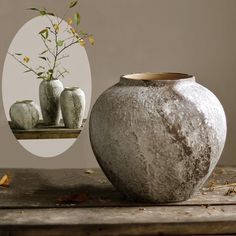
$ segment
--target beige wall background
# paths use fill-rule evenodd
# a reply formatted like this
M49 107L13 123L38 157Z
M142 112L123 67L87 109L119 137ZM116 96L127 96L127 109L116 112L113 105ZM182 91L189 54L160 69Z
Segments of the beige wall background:
M236 161L234 154L236 150L235 140L236 136L236 111L235 107L236 95L235 90L236 82L236 0L98 0L81 0L79 6L82 17L82 28L94 33L96 40L96 46L87 50L91 66L93 82L93 92L92 103L107 88L119 80L119 75L132 72L141 72L150 71L155 72L172 71L189 73L195 75L198 81L216 94L221 101L225 109L228 122L228 137L224 152L220 163L235 165ZM74 146L61 156L49 159L37 158L23 149L14 138L7 124L2 104L2 100L0 97L0 167L66 168L96 167L97 165L90 146L88 134L88 123ZM35 15L31 12L25 11L26 8L34 6L45 6L58 12L59 16L63 15L66 0L0 0L0 70L1 74L6 53L12 39L20 27Z

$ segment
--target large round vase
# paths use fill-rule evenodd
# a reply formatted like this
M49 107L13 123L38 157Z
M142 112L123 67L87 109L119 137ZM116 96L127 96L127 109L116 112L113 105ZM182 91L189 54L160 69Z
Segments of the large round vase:
M97 100L92 110L90 120L90 139L94 153L101 167L109 179L118 190L132 200L151 202L173 202L187 200L204 183L212 172L218 161L223 149L226 137L226 120L224 111L221 104L214 94L204 87L196 82L194 77L185 74L173 73L156 74L147 73L122 76L119 83L105 91Z
M43 119L44 124L49 125L58 125L60 120L60 95L63 90L63 85L60 80L51 80L49 81L43 80L40 85L39 89L39 93L40 103Z
M60 101L63 119L66 128L75 129L80 128L82 124L84 116L85 110L85 95L81 88L75 87L69 87L64 89L64 90L61 94Z
M38 124L39 118L40 113L38 105L37 105L31 100L25 100L23 101L18 101L16 102L10 107L9 114L14 127L18 129L28 130L33 128Z

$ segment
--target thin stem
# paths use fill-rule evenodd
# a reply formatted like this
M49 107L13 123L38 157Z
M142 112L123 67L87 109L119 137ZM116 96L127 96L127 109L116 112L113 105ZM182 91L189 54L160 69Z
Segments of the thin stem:
M59 74L60 75L55 78L58 79L61 77L64 77L64 73L65 74L69 72L67 71L62 72L58 71Z
M18 59L15 55L10 53L10 52L7 53L10 55L17 61L26 68L32 72L36 75L38 76L38 73L32 68L28 66Z
M43 42L45 46L51 54L54 58L55 57L54 53L53 53L47 44L45 38L44 40L42 36L42 38Z
M60 61L61 60L69 57L69 55L63 55L62 57L58 58L57 62L58 61Z
M78 39L77 41L74 41L69 44L59 51L58 54L59 55L65 50L71 46L77 43L78 43ZM80 38L79 40L83 39L85 39L91 36L92 35L87 35L85 36Z

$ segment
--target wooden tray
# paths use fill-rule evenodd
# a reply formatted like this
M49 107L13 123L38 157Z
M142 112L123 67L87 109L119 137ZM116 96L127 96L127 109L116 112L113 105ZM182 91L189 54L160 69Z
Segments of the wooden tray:
M77 129L69 129L64 127L64 124L62 120L61 120L59 125L57 126L45 126L41 120L38 125L33 129L29 130L22 130L16 129L11 121L9 121L9 125L11 128L13 133L18 140L35 139L68 139L77 138L81 132L86 121L84 118L81 128Z

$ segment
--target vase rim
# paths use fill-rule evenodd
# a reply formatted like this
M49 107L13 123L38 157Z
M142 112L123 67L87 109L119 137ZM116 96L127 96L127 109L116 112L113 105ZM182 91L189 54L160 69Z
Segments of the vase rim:
M75 86L71 87L65 87L64 90L76 90L80 88L78 87Z
M16 101L15 103L32 103L34 101L32 100L24 100L20 101Z
M187 80L194 80L195 82L195 77L191 75L184 73L167 72L161 73L145 72L147 73L134 73L123 75L122 74L121 79L143 81L170 81Z

